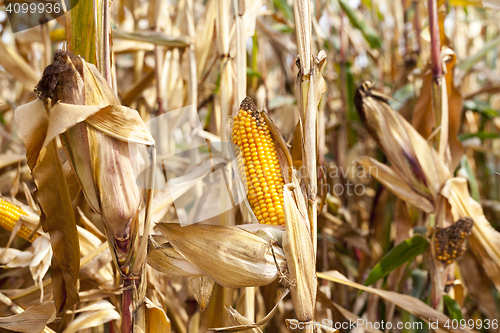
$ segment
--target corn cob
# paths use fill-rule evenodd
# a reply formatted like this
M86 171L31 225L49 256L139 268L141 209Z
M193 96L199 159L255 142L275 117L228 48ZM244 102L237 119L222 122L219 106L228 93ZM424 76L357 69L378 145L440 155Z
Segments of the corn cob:
M276 150L268 125L260 114L251 98L247 97L241 103L238 115L234 118L233 135L233 141L238 158L238 166L239 172L242 178L250 205L259 223L264 224L284 224L283 199L283 192L284 180L281 173L281 169Z
M20 207L0 198L0 226L1 226L11 232L19 219L21 215L27 215L27 213ZM32 231L23 224L17 234L17 235L28 241L32 241L37 238L40 234L35 234L31 240L27 240Z

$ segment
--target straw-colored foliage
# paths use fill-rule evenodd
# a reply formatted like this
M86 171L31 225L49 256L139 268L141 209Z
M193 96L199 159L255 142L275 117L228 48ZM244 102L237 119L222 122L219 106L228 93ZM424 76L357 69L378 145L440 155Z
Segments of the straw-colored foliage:
M15 8L10 1L0 0L0 301L0 330L24 332L328 332L355 326L357 332L489 332L498 331L500 316L500 127L499 0L360 0L221 0L137 1L81 0L64 15L16 33L12 29L20 18L5 14Z

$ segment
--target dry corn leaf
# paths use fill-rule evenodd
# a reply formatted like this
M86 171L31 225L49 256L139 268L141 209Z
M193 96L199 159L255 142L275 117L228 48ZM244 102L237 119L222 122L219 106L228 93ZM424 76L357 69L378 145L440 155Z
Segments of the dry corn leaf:
M52 107L50 113L49 126L43 147L57 136L79 123L84 121L91 126L104 133L119 140L148 145L154 144L154 140L148 131L139 115L135 110L119 105L110 105L105 107L90 105L78 105L62 103L58 103Z
M462 146L458 138L458 133L461 125L462 103L462 97L460 93L453 83L454 69L456 58L455 54L450 53L446 60L446 72L445 76L448 99L449 119L449 129L448 142L450 149L452 160L450 167L451 171L456 169L464 151ZM417 101L415 105L412 117L412 124L417 131L425 138L429 138L435 129L435 117L432 104L432 73L429 68L423 72L428 73L423 77L422 88Z
M372 89L371 83L366 81L356 90L355 99L356 108L360 117L372 136L377 142L386 155L394 172L398 175L420 195L431 201L435 200L438 196L442 185L450 176L448 169L432 146L401 116L388 105L388 97Z
M367 287L351 281L337 271L329 271L327 272L317 273L318 278L320 278L345 285L377 295L390 302L393 303L426 322L432 321L434 323L438 320L439 328L433 330L438 333L449 332L467 332L472 333L473 331L466 328L464 329L456 329L443 327L448 322L450 322L447 316L430 307L418 299L411 296L390 291L381 290L376 288Z
M384 164L379 162L371 157L363 156L356 161L366 170L369 170L370 174L396 195L404 201L428 213L434 212L435 208L432 202L425 197L419 194L406 182L397 174L395 173L393 169ZM373 168L376 172L371 172Z
M347 320L358 323L361 318L355 314L342 307L333 301L320 290L318 292L318 302L322 303L328 307L335 309ZM382 333L380 330L371 328L370 330L366 324L368 320L363 320L363 323L365 323L365 327L359 327L362 325L356 326L359 328L364 328L368 332L378 333ZM334 327L333 322L329 327L331 330Z
M294 185L288 184L284 187L285 234L283 237L283 248L288 266L290 279L295 282L291 289L291 294L297 319L304 322L312 320L314 316L317 282L315 274L315 255L311 240L310 234L306 226L307 225L303 216L299 211L296 205L291 193L294 189Z
M229 316L229 320L231 325L234 326L243 325L241 326L250 325L255 325L255 323L250 320L246 317L242 315L235 309L231 307L227 308L226 306L226 311L228 312ZM256 333L262 333L262 330L258 327L248 329L239 331L236 332L245 333L243 332Z
M120 320L121 318L120 314L113 308L109 309L105 309L94 311L89 311L79 315L67 326L63 333L73 333L87 328L96 327L105 323L109 322L113 320Z
M457 261L460 271L461 278L466 286L468 294L477 301L479 309L486 314L490 320L496 319L500 319L497 312L494 299L491 292L493 285L485 273L481 263L474 255L471 251L467 251L460 260Z
M190 277L188 280L189 285L193 293L196 300L200 306L202 312L205 309L209 302L212 294L215 282L211 279L207 277Z
M212 328L208 329L218 332L236 332L250 330L257 328L265 324L273 317L277 310L280 303L289 293L289 289L281 288L277 292L277 298L276 296L277 301L275 305L270 312L266 315L259 321L255 324L247 318L239 314L233 319L243 322L239 324L239 325L221 328ZM238 313L234 309L233 314Z
M147 261L149 265L158 271L173 276L183 276L200 277L205 275L202 272L185 259L178 251L169 244L158 245L153 239L150 239L148 246L148 254Z
M47 112L40 100L15 109L15 118L21 137L29 154L28 158L33 178L37 187L36 197L41 207L43 214L40 220L44 231L49 233L53 250L52 267L52 279L56 288L54 288L54 299L58 313L79 301L76 290L76 284L78 277L80 258L78 236L71 200L60 160L55 140L42 149L40 143L33 140L45 135L46 128L45 123L46 118L40 115ZM40 132L36 135L30 134L33 132Z
M273 251L280 269L284 269L286 264L282 250L277 245L272 245L272 252L270 244L261 238L239 228L230 226L208 225L193 225L182 227L178 224L168 223L158 223L157 227L177 251L183 255L189 262L220 285L230 288L236 288L267 285L275 280L278 276L278 270L273 256Z
M10 46L6 44L0 39L0 53L3 55L0 58L0 65L7 71L11 74L18 80L23 83L25 89L31 91L36 85L38 81L39 76L27 62L14 50Z
M18 332L30 333L43 331L46 325L54 320L56 316L56 311L53 301L50 301L32 306L28 308L22 313L7 317L0 317L0 327L6 329Z
M500 290L500 233L494 229L484 215L481 205L471 197L467 185L466 179L456 177L448 180L442 190L442 195L447 198L452 208L452 213L455 220L466 217L470 217L474 222L471 235L468 242L475 255L482 264L487 274L494 284L497 289Z
M171 333L171 326L170 321L166 315L164 310L153 304L150 300L146 298L144 303L146 307L146 332L154 332Z

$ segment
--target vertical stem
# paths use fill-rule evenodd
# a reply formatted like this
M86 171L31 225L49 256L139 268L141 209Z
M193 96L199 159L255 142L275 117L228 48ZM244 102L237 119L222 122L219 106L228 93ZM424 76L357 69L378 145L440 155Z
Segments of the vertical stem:
M438 20L437 5L436 0L428 0L429 21L431 40L431 66L434 79L441 77L443 72L442 67L440 61L440 56L441 48L439 27Z
M420 23L419 6L419 2L418 0L414 0L414 21L415 33L417 44L417 49L415 50L417 54L419 54L421 49L420 32Z
M102 62L103 66L102 70L104 78L105 78L111 88L113 86L112 82L111 73L110 38L110 22L109 18L110 14L109 4L109 0L103 0L103 51L102 49L103 57Z
M133 306L134 290L136 287L135 282L136 280L132 278L124 278L123 281L122 307L122 314L121 333L131 333L133 330Z
M431 40L431 66L433 78L432 83L432 98L435 118L436 128L440 127L441 119L441 112L440 114L441 106L440 81L442 74L442 68L440 62L440 48L441 50L439 29L436 0L428 0L429 21ZM438 133L438 142L440 137Z

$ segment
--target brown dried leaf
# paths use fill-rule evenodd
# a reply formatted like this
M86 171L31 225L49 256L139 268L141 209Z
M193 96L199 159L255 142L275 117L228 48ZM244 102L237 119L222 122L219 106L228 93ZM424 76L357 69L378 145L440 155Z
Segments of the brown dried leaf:
M481 205L471 197L467 185L467 181L462 178L455 177L447 181L442 191L442 195L447 198L452 208L452 213L455 220L466 217L471 217L474 223L471 236L469 238L469 244L475 255L482 264L487 274L494 284L497 289L500 290L500 233L494 229L484 215Z
M199 305L202 311L205 309L209 302L212 294L215 282L211 279L207 277L190 277L188 280L190 287L193 292L195 298Z
M28 308L22 313L7 317L0 317L0 327L10 330L18 332L30 333L37 332L42 332L44 329L46 324L51 322L55 319L56 313L53 301L50 301L32 306Z
M392 192L404 201L428 213L434 212L435 206L426 198L420 195L407 183L391 168L381 163L370 157L364 156L358 159L358 163L370 172L370 175L374 177L383 184ZM376 169L375 173L371 172L371 169Z
M299 211L292 196L293 185L289 184L284 187L285 234L283 237L283 246L288 266L290 279L294 282L295 286L291 286L291 294L297 319L301 321L308 321L313 319L315 306L317 282L315 272L315 255L310 235L303 217Z
M54 286L54 299L58 313L79 301L76 289L76 284L78 277L80 257L78 235L71 200L59 156L55 139L39 152L36 151L42 147L33 139L45 136L46 127L35 128L32 123L25 129L20 131L21 137L31 156L37 158L34 165L32 159L30 165L33 178L37 187L36 196L43 213L41 219L43 229L50 234L51 243L53 251L52 266L52 278ZM15 118L18 128L24 127L23 120L30 118L37 119L44 119L39 115L47 112L40 101L19 107L16 111ZM34 135L35 132L41 132Z
M442 185L450 176L448 169L435 150L404 118L393 110L387 102L388 97L372 89L371 82L366 81L356 90L355 103L360 117L372 136L378 143L390 162L393 170L420 195L425 197L433 202L438 196Z

